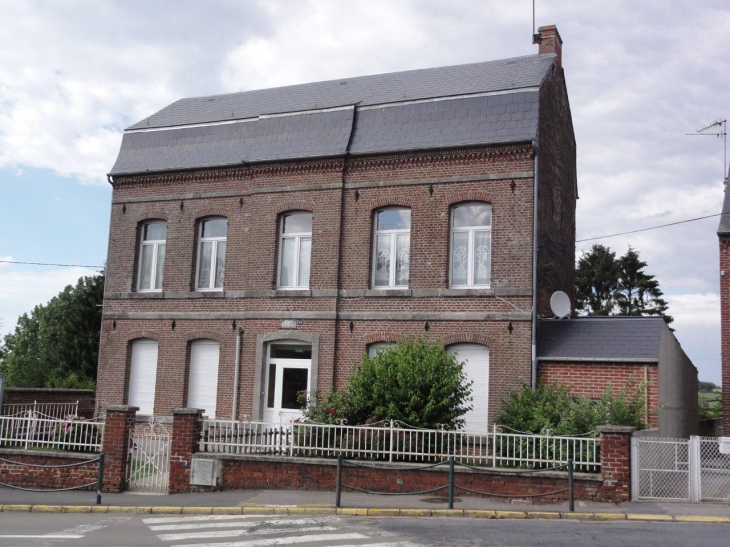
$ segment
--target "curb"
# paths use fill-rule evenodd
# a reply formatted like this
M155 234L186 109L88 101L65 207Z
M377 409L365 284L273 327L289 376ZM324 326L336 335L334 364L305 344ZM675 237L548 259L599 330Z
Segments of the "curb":
M316 506L298 506L294 507L278 506L223 506L219 507L189 506L157 506L73 505L0 505L0 512L67 513L115 513L205 515L325 515L384 517L454 517L488 519L557 519L587 521L630 521L663 522L720 523L730 524L730 516L684 515L590 512L526 511L503 510L435 509L360 508L340 508Z

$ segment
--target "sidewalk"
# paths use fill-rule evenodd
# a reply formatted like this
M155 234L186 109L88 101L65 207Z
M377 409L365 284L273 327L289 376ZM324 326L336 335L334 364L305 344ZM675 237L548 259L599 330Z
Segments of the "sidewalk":
M348 492L342 492L341 509L335 511L335 492L321 492L289 490L236 490L212 493L199 493L164 495L140 493L102 494L102 506L95 506L96 494L92 492L27 492L0 487L0 511L69 512L108 512L131 511L141 513L189 513L204 514L217 513L300 514L304 513L381 516L444 516L490 518L557 518L587 520L636 520L713 522L730 523L730 505L717 503L671 503L627 502L617 505L607 503L575 501L575 513L568 512L568 502L529 505L508 503L493 499L464 496L455 498L454 510L448 511L446 498L429 496L382 496Z

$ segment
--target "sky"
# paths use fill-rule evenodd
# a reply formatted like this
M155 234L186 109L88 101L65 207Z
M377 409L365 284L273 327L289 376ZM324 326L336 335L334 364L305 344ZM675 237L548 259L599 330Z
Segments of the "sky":
M0 0L0 231L0 260L72 264L73 268L0 263L0 336L14 329L18 316L45 302L82 275L90 275L106 260L111 192L106 176L116 159L123 129L180 98L387 72L484 61L532 54L532 0L504 0L234 1L32 1ZM717 217L634 234L590 241L584 239L720 213L723 194L723 139L687 134L730 115L730 3L725 0L601 0L536 0L536 25L556 24L563 39L563 60L577 142L578 162L577 257L597 241L622 254L631 246L638 251L666 294L676 336L698 369L700 379L720 383L720 324Z

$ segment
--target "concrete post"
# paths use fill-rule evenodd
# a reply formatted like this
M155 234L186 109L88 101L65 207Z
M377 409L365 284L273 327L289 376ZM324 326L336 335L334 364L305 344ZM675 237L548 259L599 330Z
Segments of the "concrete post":
M190 491L190 484L192 455L198 451L202 426L202 415L205 410L193 408L181 408L173 410L173 425L171 451L170 459L169 488L169 493L177 493Z
M126 487L126 472L130 433L134 429L138 407L121 405L107 407L102 451L105 455L105 465L102 486L103 492L122 492Z
M603 490L605 501L629 501L631 493L631 440L635 427L608 425L598 427L601 444L601 460L603 480Z

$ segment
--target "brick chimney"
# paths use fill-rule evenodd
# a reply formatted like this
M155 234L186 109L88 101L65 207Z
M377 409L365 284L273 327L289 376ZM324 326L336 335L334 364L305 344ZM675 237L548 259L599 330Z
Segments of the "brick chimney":
M561 67L562 65L562 40L555 25L549 25L540 27L537 34L533 37L533 43L539 44L539 54L546 54L555 53L557 56L557 65Z

